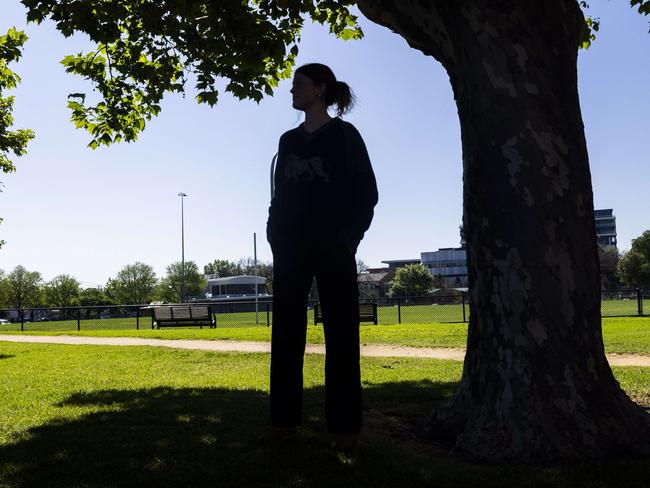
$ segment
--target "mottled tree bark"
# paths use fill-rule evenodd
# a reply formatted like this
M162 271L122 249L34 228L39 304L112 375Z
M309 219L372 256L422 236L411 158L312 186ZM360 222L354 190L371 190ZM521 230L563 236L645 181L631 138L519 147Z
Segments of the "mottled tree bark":
M462 138L464 174L464 227L467 240L471 313L464 370L459 389L449 403L434 410L427 424L427 435L450 438L454 453L489 462L513 461L547 463L602 456L616 452L644 452L650 439L650 417L627 397L615 379L605 357L601 331L599 272L590 172L577 89L577 49L585 20L575 0L533 0L526 2L487 0L361 0L357 4L366 17L401 34L411 46L439 60L448 71L459 113Z

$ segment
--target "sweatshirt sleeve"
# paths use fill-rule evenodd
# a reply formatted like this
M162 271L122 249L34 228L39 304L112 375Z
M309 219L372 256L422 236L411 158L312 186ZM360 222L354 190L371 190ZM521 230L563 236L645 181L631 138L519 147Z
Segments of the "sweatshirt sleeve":
M344 229L348 236L358 243L369 228L374 215L374 208L378 201L378 192L375 177L366 146L358 130L351 123L342 125L351 180L352 199L351 207Z
M280 137L277 154L274 175L274 189L269 208L269 213L266 230L267 236L267 240L270 244L273 239L277 224L278 203L284 191L284 181L281 176L284 170L284 163L285 145L282 137Z

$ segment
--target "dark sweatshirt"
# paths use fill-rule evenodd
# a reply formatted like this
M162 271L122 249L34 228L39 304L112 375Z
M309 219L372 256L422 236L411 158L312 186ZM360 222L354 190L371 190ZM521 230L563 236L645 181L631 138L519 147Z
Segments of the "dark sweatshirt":
M355 249L371 223L378 198L376 182L366 147L358 130L350 123L335 116L311 134L304 129L302 125L286 132L280 138L274 179L275 191L270 205L267 226L267 238L272 245L285 239L307 241L317 240L326 241L340 239L352 243Z

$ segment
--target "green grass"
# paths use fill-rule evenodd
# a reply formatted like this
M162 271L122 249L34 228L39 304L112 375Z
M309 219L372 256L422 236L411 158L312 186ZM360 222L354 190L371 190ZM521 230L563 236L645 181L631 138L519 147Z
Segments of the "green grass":
M327 448L323 415L323 356L307 355L305 362L305 427L297 444L271 450L257 446L254 439L268 424L268 355L185 351L143 347L131 348L0 343L0 487L158 487L205 486L262 488L281 487L519 487L610 487L641 488L650 476L649 461L611 461L549 469L508 466L474 466L449 459L443 449L412 441L402 429L416 426L437 402L452 395L461 373L461 363L421 359L365 358L361 361L364 389L364 432L358 456L354 461L332 455ZM638 400L650 404L650 368L614 368L624 388Z
M463 309L461 304L441 305L406 305L402 304L400 308L401 323L426 323L433 322L442 323L463 321ZM377 316L379 324L398 324L398 307L396 306L378 307ZM465 309L468 317L469 307L466 305Z
M650 355L650 317L641 318L603 318L603 336L607 352Z
M361 342L365 344L386 344L419 347L450 347L465 348L467 324L461 323L433 323L435 324L361 325ZM56 331L38 331L21 333L27 335L75 335L99 337L137 337L171 339L192 339L258 341L271 341L271 329L266 327L233 327L210 329L186 328L132 330ZM603 318L603 334L607 352L633 354L650 355L650 317L645 317ZM320 344L324 343L322 326L308 326L307 343ZM10 334L22 334L17 331Z
M629 300L603 300L601 303L601 314L604 316L633 316L638 314L638 303L636 299L631 299ZM644 310L644 313L650 314L650 310ZM644 300L644 305L648 303L648 300Z

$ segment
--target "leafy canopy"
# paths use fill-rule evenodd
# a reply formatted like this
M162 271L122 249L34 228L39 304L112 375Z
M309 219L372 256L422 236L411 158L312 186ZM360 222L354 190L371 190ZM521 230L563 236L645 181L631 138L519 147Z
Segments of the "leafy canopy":
M195 262L191 261L186 261L183 268L182 262L174 262L166 267L166 276L159 281L156 290L155 295L156 299L169 303L177 303L182 301L181 281L182 281L185 293L185 298L190 297L195 297L204 298L203 294L207 286L207 282L203 275L199 273L199 269Z
M14 269L5 279L6 290L7 296L7 300L10 306L18 309L31 306L38 306L40 302L40 287L42 283L42 278L39 272L31 272L21 265L17 265Z
M144 304L150 302L157 282L157 279L153 267L147 264L140 262L124 266L117 274L115 278L109 279L106 286L106 295L115 302L121 304Z
M12 115L14 96L4 96L4 91L15 88L20 81L20 77L8 67L9 63L18 61L22 54L21 50L28 37L24 33L12 28L4 35L0 36L0 169L4 174L16 170L7 153L13 153L16 157L25 154L27 142L35 136L32 130L23 129L11 130L14 120Z
M98 95L91 102L85 93L70 94L68 107L72 110L72 119L77 127L87 130L92 136L89 146L93 148L121 141L132 142L145 127L145 123L160 112L160 103L166 93L185 91L188 80L193 80L197 92L196 101L214 106L218 100L218 78L227 78L226 90L240 99L249 98L259 103L265 94L272 95L280 80L290 77L298 50L298 44L305 14L320 23L328 23L332 33L345 40L362 38L362 32L347 7L355 2L348 0L90 0L71 2L67 0L21 0L28 10L28 20L39 23L50 18L65 37L84 32L98 46L94 51L66 56L62 62L68 72L82 76L91 81Z
M14 120L12 115L14 100L14 96L5 96L4 91L15 88L20 81L20 77L8 67L9 63L17 61L21 56L22 48L28 37L22 32L12 28L4 35L0 36L0 172L5 173L14 172L15 168L8 154L12 153L16 156L25 155L27 143L34 137L33 131L26 129L13 129ZM5 240L0 240L0 249L5 244ZM0 182L0 191L2 191L2 182Z
M228 260L222 259L216 259L210 263L204 266L204 274L209 275L216 278L228 277L233 276L244 274L242 270L238 265L238 263L232 262Z
M631 250L624 254L618 264L621 277L628 286L650 289L650 230L647 230L640 236L632 240Z
M426 267L421 264L412 264L401 267L395 271L395 275L390 285L389 294L392 297L401 297L424 296L430 292L434 283L433 277Z
M73 277L66 274L56 276L44 286L45 302L46 306L51 307L64 307L75 306L79 304L80 286L79 282Z
M88 288L81 291L79 295L79 305L84 306L91 306L112 305L117 304L101 290L98 288Z

